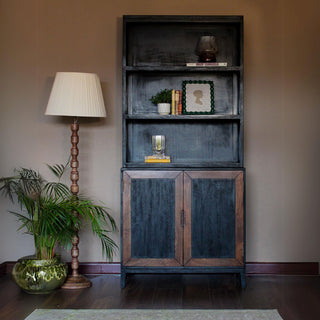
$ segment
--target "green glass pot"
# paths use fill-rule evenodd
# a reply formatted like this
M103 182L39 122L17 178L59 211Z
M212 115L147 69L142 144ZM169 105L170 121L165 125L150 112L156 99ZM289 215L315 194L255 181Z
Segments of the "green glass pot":
M33 294L44 294L49 293L58 288L62 286L66 279L67 275L67 265L61 262L59 256L54 257L53 259L43 260L38 260L33 256L29 256L19 259L15 265L12 272L13 278L15 281L25 292Z

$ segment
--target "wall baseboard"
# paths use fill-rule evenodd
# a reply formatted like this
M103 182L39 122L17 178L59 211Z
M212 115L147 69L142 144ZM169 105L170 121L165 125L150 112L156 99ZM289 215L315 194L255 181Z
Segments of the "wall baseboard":
M5 274L8 273L7 268L7 263L9 262L3 262L5 263L1 263L0 266L0 276Z
M89 262L85 263L80 263L79 266L79 273L82 274L92 275L93 274L120 274L121 272L121 264L119 263L96 262L95 262ZM69 265L69 270L70 268L70 263Z
M249 275L319 275L319 263L315 262L251 262L247 262L246 267L246 274ZM82 262L79 266L79 273L82 274L92 275L107 274L120 274L121 270L121 266L120 263L92 262ZM8 261L0 264L0 275L3 275L7 273L11 273L13 267L16 262L12 261Z
M256 275L260 274L261 275L265 274L274 275L319 275L319 263L315 262L257 262L247 262L246 267L246 275Z

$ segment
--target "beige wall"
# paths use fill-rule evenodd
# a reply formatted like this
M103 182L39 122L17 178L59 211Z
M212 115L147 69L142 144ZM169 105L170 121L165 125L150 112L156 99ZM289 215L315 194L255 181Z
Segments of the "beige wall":
M25 0L0 0L0 67L1 88L0 103L0 176L9 175L14 167L24 166L37 168L49 178L45 163L64 163L70 150L70 140L69 119L48 117L44 114L55 72L66 71L96 72L101 78L108 115L107 119L96 121L82 121L80 127L80 187L82 191L104 201L119 224L120 218L121 119L121 19L123 14L142 14L245 15L245 164L247 171L247 261L320 261L319 211L320 205L320 139L320 105L320 45L318 32L320 28L320 2L316 0L297 1L293 0L233 0L229 1L207 0L165 0L161 1L139 0ZM16 259L33 251L31 239L26 235L16 233L17 225L13 218L4 212L13 206L1 196L0 201L0 262ZM99 242L86 232L81 232L80 261L103 261Z

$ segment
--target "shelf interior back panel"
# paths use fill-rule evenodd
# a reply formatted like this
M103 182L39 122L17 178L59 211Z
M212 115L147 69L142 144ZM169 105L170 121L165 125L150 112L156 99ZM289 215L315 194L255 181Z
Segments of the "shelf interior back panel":
M240 99L239 94L239 72L199 73L180 73L174 72L170 73L160 72L134 72L127 75L127 96L128 114L140 114L155 113L157 109L150 101L150 98L162 89L169 89L182 90L182 81L212 81L214 88L214 96L215 114L236 115L241 113Z
M137 23L130 25L127 30L126 39L127 54L126 58L128 66L160 66L169 65L182 66L189 62L197 62L198 58L195 52L199 37L209 34L215 36L218 49L217 57L217 61L222 62L227 62L229 66L238 66L241 64L240 59L240 42L239 25L236 23L193 23L187 22L185 23Z
M167 121L158 122L148 120L148 125L143 121L131 121L127 123L127 136L128 141L126 153L126 163L143 163L145 156L152 154L152 135L165 135L166 139L166 155L170 156L172 163L188 164L205 162L203 163L226 162L239 164L240 160L239 150L240 126L240 121L223 121L219 122L205 121L198 122L192 121L176 121L173 126L173 122Z

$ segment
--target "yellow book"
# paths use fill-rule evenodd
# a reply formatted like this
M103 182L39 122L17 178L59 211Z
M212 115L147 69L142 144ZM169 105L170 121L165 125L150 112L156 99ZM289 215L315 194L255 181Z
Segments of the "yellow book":
M175 93L175 115L178 115L179 113L179 90L176 90Z
M169 163L172 161L169 159L145 159L145 163Z
M176 90L173 89L172 91L172 95L171 110L171 114L174 115L175 115L175 108L176 104L175 101L175 95L176 97L175 92Z
M166 156L162 157L151 155L153 156L145 156L145 163L170 163L171 161L170 156Z

